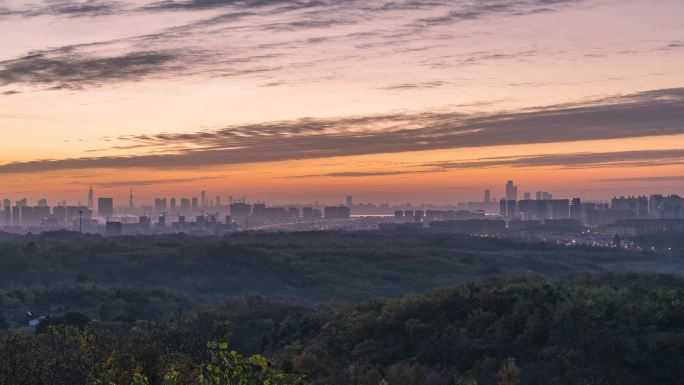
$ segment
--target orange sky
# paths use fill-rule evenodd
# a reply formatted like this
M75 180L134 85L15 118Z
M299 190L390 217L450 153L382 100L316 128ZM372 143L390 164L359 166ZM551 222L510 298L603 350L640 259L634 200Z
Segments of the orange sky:
M559 2L496 0L497 8L460 0L427 2L409 7L403 2L304 2L293 8L288 0L273 0L254 5L217 3L209 7L193 1L154 3L138 0L120 3L71 1L38 3L28 9L21 1L5 0L0 23L0 198L84 201L88 185L125 203L131 185L142 203L158 196L197 196L202 189L226 199L230 195L271 202L341 202L348 193L358 201L450 203L480 199L486 187L500 197L506 180L514 179L522 191L550 191L559 196L607 199L615 194L684 193L684 159L679 151L684 143L684 80L684 38L681 19L684 4L673 0L615 0Z

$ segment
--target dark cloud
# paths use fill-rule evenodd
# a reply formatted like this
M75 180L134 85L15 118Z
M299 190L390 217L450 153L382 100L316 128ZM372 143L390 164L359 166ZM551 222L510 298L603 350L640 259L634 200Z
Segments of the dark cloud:
M148 147L148 154L122 157L113 156L19 162L0 165L0 173L18 173L87 168L157 168L161 169L194 168L223 165L308 159L372 154L488 146L627 138L684 134L684 88L652 91L605 99L591 103L564 105L513 112L468 115L456 113L393 114L329 119L309 119L236 126L193 133L167 133L118 138L143 151ZM485 159L476 164L439 164L441 168L458 167L490 167L505 165L527 167L560 164L588 167L593 163L608 162L601 155L571 154L571 156L552 156L511 159ZM674 150L667 156L677 162L684 154ZM656 159L642 158L643 164L650 164ZM629 153L634 161L636 153Z
M58 0L56 1L44 1L43 4L16 9L5 7L0 7L0 16L12 16L33 17L44 16L67 17L91 17L121 14L162 12L167 11L197 11L226 8L241 9L256 9L277 7L270 12L283 12L325 5L325 3L317 0L216 0L157 1L138 7L129 2L125 2L98 0L74 1L70 0Z
M680 49L684 48L684 41L676 41L668 44L664 47L660 48L660 50L664 51L668 51L673 50Z
M141 10L155 11L182 10L202 10L226 7L231 6L245 8L254 8L283 5L289 9L298 9L324 5L324 2L315 0L310 1L294 0L197 0L175 1L170 0L168 1L162 1L154 2L146 6L141 8Z
M644 177L610 178L612 179L604 179L600 182L677 182L684 181L684 175L673 175L669 176Z
M456 6L446 14L441 16L421 19L417 22L423 26L431 26L448 24L465 21L479 19L488 16L498 14L503 14L517 16L549 12L554 12L556 7L579 2L583 0L499 0L497 1L485 1L459 2L453 5ZM448 1L447 5L452 5Z
M4 9L0 8L0 15L11 16L36 17L39 16L76 17L92 17L122 13L125 9L125 3L95 0L79 1L72 1L66 0L64 1L48 1L43 5L20 9Z
M431 169L427 170L401 170L379 171L357 172L353 171L343 172L338 172L319 174L302 175L287 177L289 179L310 178L317 177L361 177L384 176L395 176L408 175L432 173L446 172L446 169Z
M590 168L617 167L642 167L684 164L684 149L668 149L660 150L624 151L596 153L587 152L556 154L544 154L527 156L493 157L465 161L439 162L419 165L423 167L438 167L446 169L464 169L502 167L513 167L517 168L536 167L579 168L585 169Z
M379 89L390 90L406 90L425 89L441 87L449 83L448 82L442 81L428 81L430 82L407 83L395 84L382 87Z
M5 91L0 94L5 95L13 95L18 94L21 92L17 90L7 90L9 91Z
M156 180L137 180L115 181L95 183L85 183L81 182L73 183L71 184L84 185L91 185L97 188L102 188L106 189L111 188L134 187L142 187L169 184L176 184L191 183L215 179L220 179L226 177L222 175L223 176L209 176L193 178L158 179Z
M415 170L410 169L369 172L348 171L318 174L295 176L288 178L335 177L351 177L384 176L435 173L445 172L451 169L479 169L501 167L523 168L550 167L569 169L575 168L579 169L613 167L642 167L684 164L684 149L669 149L665 150L624 151L600 153L588 153L543 154L528 156L493 157L464 161L452 161L428 163L417 165L423 169ZM607 182L651 181L655 182L684 180L684 176L662 176L660 177L621 178L601 180Z
M19 58L0 62L0 85L21 84L28 84L40 86L47 86L57 89L77 89L87 86L99 85L105 82L128 80L133 80L162 72L181 71L180 58L181 54L171 51L142 51L127 53L118 56L96 57L81 53L75 47L71 46L52 50L35 52Z

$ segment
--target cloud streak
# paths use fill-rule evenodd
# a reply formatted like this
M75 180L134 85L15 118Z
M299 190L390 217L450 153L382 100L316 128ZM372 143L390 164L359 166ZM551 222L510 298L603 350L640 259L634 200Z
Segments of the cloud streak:
M0 62L0 85L23 84L39 85L59 89L79 89L86 86L94 86L113 81L134 80L161 72L179 71L183 68L179 63L180 56L175 52L153 51L142 51L126 53L116 56L95 57L82 55L73 47L63 47L65 48L31 53L21 58Z
M392 114L331 119L309 119L236 126L190 133L167 133L120 137L132 149L144 152L139 155L127 156L111 156L39 160L0 165L0 174L36 172L69 169L129 168L174 169L362 155L443 149L625 138L684 134L684 88L653 91L605 99L583 104L564 105L495 114L472 114L426 112L415 114ZM495 158L435 165L444 168L491 167L508 165L529 167L562 164L573 166L590 167L592 163L611 162L602 155L572 154L566 156L525 157L514 159L499 159ZM652 162L647 152L619 153L636 160L637 154L643 162ZM683 157L682 150L671 150L667 157L677 162Z
M644 182L654 182L658 183L663 182L677 182L684 181L684 175L672 175L670 176L643 177L614 178L608 179L602 179L601 182L637 182L641 183Z
M369 177L386 176L400 176L407 175L426 174L446 172L446 169L431 169L427 170L399 170L377 171L355 171L337 172L318 174L300 175L296 176L286 177L288 179L313 178L322 177L347 178Z
M684 164L684 149L668 149L662 150L621 151L609 152L586 152L555 154L544 154L525 156L493 157L464 161L438 162L419 165L423 167L437 167L447 169L464 169L506 167L522 168L543 167L553 167L569 169L576 168L580 169L614 167L642 167Z
M114 181L95 183L90 183L76 182L71 184L88 186L92 185L98 188L103 188L107 189L110 188L133 187L142 187L172 184L176 184L193 183L199 181L218 179L224 178L226 176L208 176L193 178L180 178L166 179L146 180L148 179L140 180Z
M339 177L355 177L386 176L439 173L446 172L451 169L463 170L472 169L481 169L501 167L522 168L552 167L563 169L583 169L613 167L645 167L669 165L684 165L684 149L667 149L665 150L624 151L597 153L586 152L557 154L543 154L527 156L493 157L464 161L452 161L427 163L414 166L422 169L418 170L393 170L365 172L361 171L346 171L329 173L294 176L289 178ZM684 180L684 176L661 176L651 177L603 179L602 182L656 182Z
M419 1L415 0L383 1L333 0L208 0L160 1L141 4L100 0L68 1L48 1L30 8L15 10L0 10L0 14L28 17L45 16L74 18L116 15L149 18L152 22L166 12L181 12L189 16L185 24L168 26L153 33L99 42L89 45L48 48L0 62L0 84L38 86L49 85L58 88L80 89L153 76L167 78L190 75L201 75L207 77L236 77L285 73L289 70L316 67L351 59L361 64L370 55L406 55L410 52L435 49L435 43L427 46L429 25L420 20L424 12L437 13L446 9L480 18L497 15L514 15L537 9L540 5L549 8L561 7L580 0L489 0L485 2L469 2L450 0ZM423 60L425 66L470 65L493 60L515 60L530 53L481 52L476 55L452 57L454 63L446 63L442 60ZM426 82L410 82L377 88L389 91L434 88L449 84L439 79ZM305 53L315 44L324 44L330 48L346 47L350 54L345 57L324 55L314 59ZM233 41L232 36L251 36L268 36L266 44L250 43L244 39ZM354 24L357 30L353 33L329 33L337 27L343 28ZM288 83L310 80L312 71L308 71L298 79L289 79ZM206 10L215 10L208 17L200 19L190 16ZM388 20L393 22L386 28L378 29L375 21L382 24ZM308 36L295 36L287 33L308 31ZM268 79L264 84L276 84L281 82ZM270 37L275 31L283 34ZM284 41L279 35L290 36ZM121 52L125 52L115 55L108 52Z
M93 17L117 14L121 13L125 11L125 4L120 2L113 2L94 0L78 1L59 0L55 1L46 1L44 5L34 6L20 9L0 8L0 16L10 16L33 17L45 16L68 17Z

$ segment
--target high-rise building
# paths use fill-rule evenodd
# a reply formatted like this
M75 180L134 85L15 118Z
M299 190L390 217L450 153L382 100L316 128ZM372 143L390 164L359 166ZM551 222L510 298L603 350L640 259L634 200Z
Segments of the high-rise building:
M177 209L176 199L175 198L171 198L170 201L170 210L173 211Z
M47 201L46 199L39 199L36 206L41 207L46 207L48 206Z
M486 203L490 203L491 201L491 193L489 189L485 189L487 190L484 190L484 197L483 202Z
M21 225L21 217L20 210L22 206L16 206L12 207L12 225L17 226Z
M157 213L161 213L166 211L167 209L167 202L166 198L156 198L155 201L155 210Z
M571 219L581 220L581 199L579 198L573 198L571 202L570 211L571 209Z
M66 220L67 214L67 210L66 206L57 206L53 208L53 214L52 216L58 220L62 221Z
M336 219L348 219L350 216L350 211L349 207L343 206L333 206L329 207L324 207L324 215L325 219L335 220Z
M90 186L88 194L88 207L89 209L93 209L94 201L94 194L92 186Z
M206 195L206 191L201 191L201 207L203 207L203 208L207 206Z
M657 195L652 195L649 199L648 214L650 218L657 219L680 219L684 218L684 198L675 195L665 196L659 194Z
M50 207L46 205L48 204L42 205L40 205L40 204L33 208L34 215L37 223L35 224L40 224L40 221L44 220L50 217Z
M543 195L542 191L537 191L535 195L535 199L538 200L543 200Z
M566 219L570 218L570 201L567 199L544 199L546 211L546 217L543 219L552 219L556 220L561 219Z
M190 199L186 198L181 198L180 203L180 209L182 213L188 213L190 210L191 205L190 204Z
M513 183L513 181L509 180L506 184L505 188L506 190L506 200L509 201L517 201L518 188Z
M246 218L250 216L252 212L252 206L246 203L240 202L235 202L230 204L230 216L237 219Z
M347 195L346 198L346 206L349 208L351 208L353 204L353 200L352 195Z
M644 219L648 217L649 202L647 196L640 196L638 197L631 196L627 197L614 197L611 202L611 208L614 210L619 210L631 212L633 218Z
M529 192L525 192L524 195L524 200L531 200L531 193Z
M302 213L303 218L306 220L310 220L321 219L322 214L321 214L320 210L310 207L304 207Z
M114 212L113 207L114 207L113 202L113 198L98 198L98 215L101 217L109 217L113 216Z
M517 216L518 212L517 205L517 201L515 200L509 200L506 202L507 206L507 215L509 218L513 218Z
M11 225L12 220L11 207L11 200L9 199L4 199L3 202L4 222L5 225Z
M197 211L198 209L198 198L194 197L192 199L192 209L193 211Z
M215 201L215 205L217 208L221 206L221 198L220 196L216 196Z

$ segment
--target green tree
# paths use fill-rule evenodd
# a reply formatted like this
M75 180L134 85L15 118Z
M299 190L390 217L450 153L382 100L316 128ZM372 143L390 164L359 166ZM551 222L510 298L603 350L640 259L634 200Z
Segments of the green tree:
M302 379L295 375L290 375L281 373L274 369L269 361L264 357L260 355L254 355L248 358L229 348L226 342L221 343L211 342L207 346L211 353L211 359L209 363L203 365L200 377L200 385L294 385L303 384Z
M163 385L179 385L181 380L181 373L178 371L174 370L167 373L165 374L163 378Z
M134 373L134 374L130 383L130 385L149 385L149 381L145 375L138 373Z

